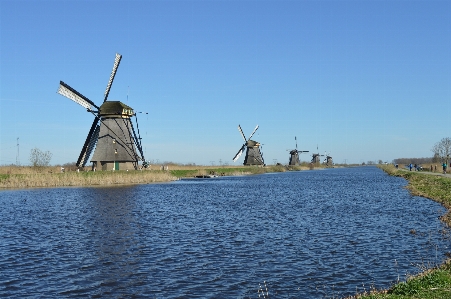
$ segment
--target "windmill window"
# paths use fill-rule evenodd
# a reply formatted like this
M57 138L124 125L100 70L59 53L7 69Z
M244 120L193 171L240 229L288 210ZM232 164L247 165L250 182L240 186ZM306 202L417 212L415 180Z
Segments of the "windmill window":
M117 154L118 153L116 148L115 150L115 154Z
M112 141L114 145L116 143L116 139L114 139Z

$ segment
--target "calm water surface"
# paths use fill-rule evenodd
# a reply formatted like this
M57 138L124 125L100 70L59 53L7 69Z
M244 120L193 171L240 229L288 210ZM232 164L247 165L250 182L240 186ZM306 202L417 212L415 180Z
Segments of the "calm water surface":
M275 298L329 298L354 294L370 287L384 288L427 265L441 263L451 241L438 218L445 211L440 205L424 198L411 196L403 187L407 182L401 178L391 177L374 167L362 167L210 179L184 180L171 183L109 188L68 188L0 191L0 297L88 298L258 298L259 285L268 287L269 295Z

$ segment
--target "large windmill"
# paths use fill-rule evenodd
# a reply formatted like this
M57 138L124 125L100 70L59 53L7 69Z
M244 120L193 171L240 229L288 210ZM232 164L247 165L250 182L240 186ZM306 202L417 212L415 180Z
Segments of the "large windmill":
M288 150L286 151L290 151L289 165L298 165L300 164L299 153L310 152L308 151L301 151L297 149L297 140L295 135L296 147L294 150Z
M108 96L118 67L122 57L120 54L116 54L113 69L105 91L103 104L99 107L90 100L62 81L60 83L58 93L72 100L87 109L87 111L93 114L94 119L76 164L80 168L85 166L94 148L95 150L91 160L93 170L125 170L138 169L138 165L139 161L143 161L142 166L147 167L147 162L145 161L138 130L138 136L136 133L131 120L131 116L136 116L132 108L119 101L108 101Z
M240 126L239 124L238 129L242 136L244 140L244 143L238 152L233 159L233 161L236 161L242 154L245 148L247 148L246 150L246 154L245 159L243 165L265 165L263 158L263 156L259 148L261 144L258 142L251 140L252 137L258 128L258 124L248 139L247 140Z

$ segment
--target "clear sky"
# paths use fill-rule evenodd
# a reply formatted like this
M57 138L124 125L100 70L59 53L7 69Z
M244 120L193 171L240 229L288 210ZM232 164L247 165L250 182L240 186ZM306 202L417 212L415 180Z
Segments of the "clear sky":
M10 1L0 0L0 164L29 164L30 150L35 147L53 153L52 164L75 162L94 118L84 108L56 93L61 79L97 104L101 104L116 52L123 56L108 100L120 100L143 114L137 114L146 160L204 164L243 164L244 155L235 163L231 160L244 142L237 128L239 123L248 137L258 123L259 128L252 139L261 142L266 164L288 163L288 149L293 149L297 135L298 149L330 153L336 163L357 163L406 157L431 157L431 147L442 138L451 136L451 1L207 1ZM301 161L310 160L310 155L302 154Z

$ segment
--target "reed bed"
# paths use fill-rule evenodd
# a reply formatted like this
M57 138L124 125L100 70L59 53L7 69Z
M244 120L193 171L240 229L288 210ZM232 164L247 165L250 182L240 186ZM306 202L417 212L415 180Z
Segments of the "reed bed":
M76 166L65 166L63 171L61 166L38 167L16 166L0 166L0 188L26 188L49 187L80 186L104 186L124 184L145 184L159 182L167 182L176 180L180 178L190 178L198 176L214 175L219 176L237 176L278 172L308 170L309 166L305 165L293 166L275 165L263 166L213 166L181 165L169 163L171 164L164 164L152 165L148 168L144 170L132 171L90 171L88 167L83 171L78 172Z
M125 184L145 184L159 182L165 182L177 180L177 177L174 176L167 172L159 171L128 171L102 172L75 172L53 173L38 173L12 174L0 175L0 188L24 188L47 187L80 186L103 186Z

